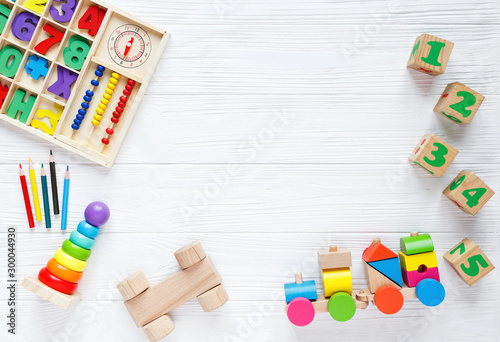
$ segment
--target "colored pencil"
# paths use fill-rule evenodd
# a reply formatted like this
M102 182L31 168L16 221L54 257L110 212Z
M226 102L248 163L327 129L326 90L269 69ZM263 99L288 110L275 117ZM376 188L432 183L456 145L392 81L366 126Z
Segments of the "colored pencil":
M52 150L50 150L50 159L49 163L50 169L51 182L52 190L52 195L53 203L54 215L58 215L60 214L59 203L57 185L57 179L56 174L55 161L53 155Z
M23 195L26 209L29 226L30 228L34 228L35 227L31 205L26 180L21 164L19 164L20 168L20 180L22 188Z
M29 158L29 171L31 184L33 199L35 209L36 219L38 221L42 221L42 217L39 198L36 180L35 171L32 164L31 158Z
M41 166L41 179L42 187L43 203L44 207L45 217L46 228L51 228L51 220L50 213L49 200L47 184L47 179L43 164Z
M67 169L64 180L63 199L62 208L61 229L62 230L66 230L67 223L68 205L69 189L70 183L69 166L67 166Z

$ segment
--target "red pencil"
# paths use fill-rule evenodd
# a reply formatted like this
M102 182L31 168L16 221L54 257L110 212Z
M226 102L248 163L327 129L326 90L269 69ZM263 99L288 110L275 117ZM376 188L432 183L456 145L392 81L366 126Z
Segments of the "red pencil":
M21 164L19 164L20 168L20 179L24 198L26 209L29 225L30 229L35 227L31 206L28 189L27 187L26 178L23 172L23 170Z

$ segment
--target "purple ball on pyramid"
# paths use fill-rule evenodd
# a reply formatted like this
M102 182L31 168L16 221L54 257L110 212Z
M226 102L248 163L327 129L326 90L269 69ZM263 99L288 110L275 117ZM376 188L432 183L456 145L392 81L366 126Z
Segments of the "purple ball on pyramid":
M99 227L105 224L108 220L110 216L110 210L108 206L104 203L99 201L96 201L89 204L86 208L84 214L85 220L90 224L96 227Z

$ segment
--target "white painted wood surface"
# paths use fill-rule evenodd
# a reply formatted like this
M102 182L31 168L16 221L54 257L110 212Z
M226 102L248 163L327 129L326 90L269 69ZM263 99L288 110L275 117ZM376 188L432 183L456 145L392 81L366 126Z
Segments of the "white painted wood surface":
M100 198L112 207L112 218L99 237L80 286L84 301L76 308L65 312L18 287L18 328L16 337L9 336L2 322L1 341L147 341L143 333L135 327L114 286L127 275L142 269L153 283L178 269L172 252L191 240L199 238L219 269L231 301L214 313L204 313L195 300L171 312L177 329L164 341L243 341L274 342L334 340L357 341L497 341L499 333L498 269L469 289L440 256L466 236L478 243L496 266L500 266L499 201L497 193L474 219L461 212L440 193L462 168L474 171L495 190L500 192L499 53L500 4L496 0L390 1L384 0L292 1L194 0L182 1L108 0L113 4L167 29L173 36L113 170L108 170L56 148L61 190L63 168L69 162L72 176L68 233L60 233L57 225L48 233L40 223L34 231L28 231L18 178L17 164L31 157L38 163L47 161L51 145L0 122L0 228L5 237L8 226L18 228L18 279L39 271L82 218L85 204ZM289 324L283 309L283 283L292 281L294 270L302 270L306 279L320 280L315 251L334 243L352 249L354 288L366 286L360 255L373 237L379 236L391 249L398 250L399 238L415 230L431 232L439 257L441 277L448 291L446 300L439 308L426 308L417 301L407 302L401 312L388 318L371 306L348 323L336 323L326 314L318 315L312 325L300 329ZM414 38L425 31L455 42L455 48L446 74L435 79L405 69ZM471 126L461 127L431 112L446 84L459 80L487 96ZM410 165L406 159L424 133L435 133L461 150L445 177L437 179ZM6 262L1 263L0 313L7 315ZM1 238L0 256L6 260L6 239Z

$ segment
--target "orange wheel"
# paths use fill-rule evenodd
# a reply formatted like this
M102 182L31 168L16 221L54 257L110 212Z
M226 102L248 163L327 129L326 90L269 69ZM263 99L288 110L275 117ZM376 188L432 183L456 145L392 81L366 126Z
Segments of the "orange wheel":
M380 311L386 314L394 314L400 311L403 305L404 301L403 296L399 290L393 286L389 285L386 285L379 288L376 292L374 296L374 300L375 304Z

